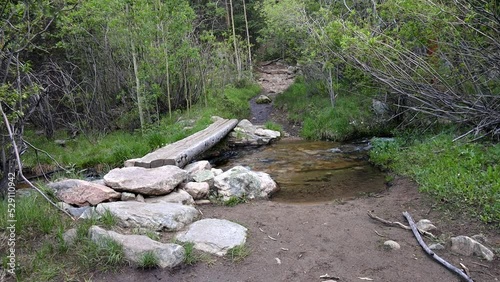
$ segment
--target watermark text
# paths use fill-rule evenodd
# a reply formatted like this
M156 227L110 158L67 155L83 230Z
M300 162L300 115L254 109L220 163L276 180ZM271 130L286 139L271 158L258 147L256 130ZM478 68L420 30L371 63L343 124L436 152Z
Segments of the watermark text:
M7 229L8 243L7 258L7 272L14 276L15 276L16 264L16 225L15 227L16 219L16 201L15 194L16 196L15 177L15 173L9 173L8 176L7 206Z

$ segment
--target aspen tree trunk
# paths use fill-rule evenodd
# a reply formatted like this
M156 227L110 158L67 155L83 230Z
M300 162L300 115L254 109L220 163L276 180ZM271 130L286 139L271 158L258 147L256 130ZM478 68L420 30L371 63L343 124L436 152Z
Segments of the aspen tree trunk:
M241 71L242 73L241 62L239 55L237 44L235 31L234 14L233 4L232 0L229 0L231 17L231 21L233 37L233 43L235 51L235 57L237 70L238 76L238 80L240 80L242 76Z
M243 4L244 15L246 32L247 38L248 57L248 60L250 72L251 77L253 77L253 70L252 57L250 41L250 37L248 23L247 15L246 6L245 0L242 0Z
M138 108L140 121L141 129L141 131L144 127L144 116L142 104L142 97L140 93L141 88L140 85L140 80L138 70L137 59L137 55L135 49L135 45L133 41L133 39L131 39L132 56L134 73L136 85L136 93Z
M327 80L328 84L328 90L330 98L331 106L334 107L335 105L335 98L336 100L335 94L333 82L332 72L331 68L328 68L328 76Z
M136 85L136 95L139 114L141 129L142 131L144 128L144 117L142 101L142 97L140 93L141 89L140 85L140 81L137 62L137 55L135 47L134 39L130 35L130 43L132 51L132 57L134 73ZM128 16L129 13L129 6L127 3L126 8L126 12ZM129 27L129 34L133 34L132 29L131 31Z
M230 16L230 12L228 7L229 5L228 6L228 2L229 1L225 0L225 4L226 16L226 20L227 28L229 29L231 27L230 18L231 18Z

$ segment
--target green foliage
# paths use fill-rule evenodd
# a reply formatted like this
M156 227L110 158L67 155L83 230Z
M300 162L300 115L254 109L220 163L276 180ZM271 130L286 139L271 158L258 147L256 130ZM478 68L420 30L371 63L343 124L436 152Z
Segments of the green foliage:
M100 216L99 220L105 227L109 228L115 226L118 222L118 221L117 217L108 210L107 210Z
M250 113L249 104L249 100L260 92L260 87L256 84L251 84L241 88L234 87L228 86L224 91L224 96L221 98L216 98L212 99L209 103L215 106L216 110L224 114L224 116L235 118L246 118Z
M421 186L420 190L432 195L441 200L451 208L470 213L470 215L479 217L482 221L495 224L500 224L500 184L498 176L500 172L500 145L458 142L452 142L453 136L447 133L435 136L428 136L424 138L416 136L406 136L406 138L398 138L396 142L388 142L375 139L373 143L374 148L370 151L370 159L376 164L392 170L399 174L407 175L415 179Z
M250 249L245 245L241 245L232 248L229 250L228 251L226 255L233 263L238 263L243 261L246 257L250 255Z
M149 269L157 267L159 262L158 259L157 255L152 251L149 251L142 254L139 260L139 267L145 269Z
M82 249L77 253L80 259L88 270L93 269L97 269L101 271L108 271L116 268L117 266L124 265L125 261L124 253L122 245L118 242L109 238L100 239L98 243L94 242L89 239L85 240L83 245L78 246Z
M133 132L117 131L104 135L97 134L93 135L80 135L73 139L68 139L66 132L56 132L54 139L67 139L66 145L62 147L42 136L37 135L31 130L26 131L25 139L35 146L47 152L63 166L72 168L71 173L86 168L95 167L101 173L110 168L121 166L125 160L141 157L153 150L182 139L205 128L212 123L211 116L216 115L228 118L246 118L249 113L248 101L260 92L260 87L255 84L250 84L243 88L229 87L224 90L224 97L210 100L210 107L199 104L192 107L193 117L187 112L178 112L171 118L165 117L157 124L150 125L141 132ZM46 168L45 172L56 169L53 160L46 155L30 149L22 156L24 165L33 169ZM194 122L191 128L185 126L176 120L188 120L193 118ZM65 177L76 176L63 173Z
M196 253L194 247L194 243L188 242L187 242L180 244L184 247L185 251L185 256L184 263L187 265L193 265L200 261L200 256L197 254Z
M270 121L269 121L264 124L264 126L267 130L268 129L281 132L282 134L283 130L283 129L281 125Z
M315 95L307 95L307 85L299 80L295 83L281 95L278 96L276 100L277 105L288 111L290 119L295 122L303 122L301 136L310 139L324 139L338 141L348 140L359 137L381 134L387 130L386 125L377 121L373 116L371 109L371 98L365 96L352 94L339 96L336 99L335 105L332 109L329 98L325 94Z
M16 197L16 257L18 264L16 272L18 281L47 281L72 280L80 279L90 271L106 271L111 270L125 263L122 246L117 242L110 240L103 240L97 244L88 237L88 231L91 225L112 225L111 217L106 215L100 219L94 218L75 222L48 203L45 199L33 192L30 196ZM63 239L63 233L71 227L76 227L76 237L72 246L67 245ZM4 233L8 224L6 216L1 216L0 221L0 230ZM7 216L8 201L0 201L0 212ZM7 243L0 247L0 253L7 254ZM1 255L1 261L6 262L4 255Z
M54 211L54 207L50 205L47 201L37 194L34 195L18 198L16 202L16 232L26 236L29 238L30 234L39 235L50 234L58 227L62 225L65 226L69 223ZM0 201L0 211L2 215L8 215L7 210L8 206L6 201ZM4 228L8 225L6 216L2 216L0 219L0 227Z
M223 201L223 205L231 207L235 206L239 204L246 203L248 201L246 197L242 196L244 197L231 196L228 200Z

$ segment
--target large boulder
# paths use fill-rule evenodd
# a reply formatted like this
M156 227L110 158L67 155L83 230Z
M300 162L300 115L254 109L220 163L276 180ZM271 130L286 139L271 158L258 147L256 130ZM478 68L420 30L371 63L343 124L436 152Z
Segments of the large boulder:
M236 166L214 178L214 184L218 193L222 196L224 201L228 200L232 197L246 197L250 199L257 198L267 198L271 195L279 190L279 188L275 181L267 173L261 172L255 172L241 166Z
M104 180L107 185L118 191L123 191L138 194L158 196L168 194L180 183L187 179L187 172L176 166L168 165L155 168L131 167L117 168L112 170L104 176Z
M124 235L111 231L107 231L97 226L92 226L89 230L89 235L92 241L96 242L98 244L103 244L103 241L108 240L112 240L122 245L125 258L135 266L140 266L142 258L148 253L153 253L157 260L157 265L162 268L172 268L182 263L185 257L185 249L181 246L177 244L166 244L155 241L144 235Z
M194 204L194 200L192 196L187 192L181 189L177 189L179 190L172 192L169 194L162 196L155 197L145 198L145 202L148 203L157 203L161 202L178 203L185 205L192 205Z
M229 249L239 246L245 245L247 234L247 228L244 227L238 224L227 220L219 219L209 219L211 218L198 221L188 226L187 230L179 233L176 235L176 239L182 242L189 242L194 243L194 248L206 252L220 256L225 255Z
M267 129L265 129L261 126L254 125L249 121L243 118L238 124L230 134L228 140L229 144L233 145L242 146L249 146L247 145L255 146L268 144L273 141L281 137L281 132Z
M103 214L107 210L113 214L118 220L119 225L126 228L131 227L140 227L147 228L158 231L177 231L198 218L200 214L194 207L184 205L176 203L161 202L157 203L144 203L132 201L125 202L100 203L96 208L96 212L99 214Z
M120 199L121 194L106 186L78 179L67 179L57 182L48 184L49 187L55 190L55 194L57 198L64 202L72 205L81 206L97 205L102 202Z

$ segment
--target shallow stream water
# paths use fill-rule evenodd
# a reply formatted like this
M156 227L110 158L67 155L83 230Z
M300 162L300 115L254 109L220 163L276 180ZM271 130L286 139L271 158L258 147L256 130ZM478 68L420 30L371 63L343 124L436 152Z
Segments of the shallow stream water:
M364 195L381 192L386 188L383 174L377 169L370 165L367 159L368 142L345 144L321 141L312 141L284 139L271 145L258 148L240 150L219 167L225 170L238 165L246 166L253 170L266 172L280 185L280 191L273 196L272 200L280 202L297 203L312 203L338 201L355 198Z

